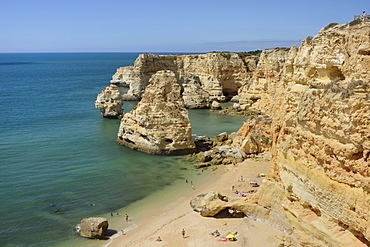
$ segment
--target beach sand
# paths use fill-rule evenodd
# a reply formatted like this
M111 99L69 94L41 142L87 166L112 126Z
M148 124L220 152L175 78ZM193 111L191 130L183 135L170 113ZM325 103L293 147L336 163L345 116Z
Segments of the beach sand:
M142 246L239 246L257 246L261 247L276 246L271 239L276 235L286 235L281 231L269 225L253 219L247 218L226 218L204 217L190 207L190 201L193 196L211 191L217 191L224 195L232 198L237 196L232 191L232 186L241 191L246 190L251 180L256 180L261 184L264 178L257 178L258 174L263 173L268 174L270 163L267 157L260 157L260 161L252 160L247 160L236 165L218 166L219 171L209 183L200 187L194 182L195 189L191 191L190 196L182 197L174 202L161 208L161 213L150 216L142 217L140 222L135 222L135 228L131 229L123 234L119 232L113 236L105 246L114 247L131 246L129 247ZM219 237L215 237L209 234L217 229L223 237L232 232L238 232L236 237L238 241L232 242L221 242ZM125 221L122 216L121 229L125 228ZM185 229L185 239L182 235L182 229ZM161 242L155 241L159 236L162 240ZM244 182L239 181L242 175ZM189 182L186 186L192 187Z

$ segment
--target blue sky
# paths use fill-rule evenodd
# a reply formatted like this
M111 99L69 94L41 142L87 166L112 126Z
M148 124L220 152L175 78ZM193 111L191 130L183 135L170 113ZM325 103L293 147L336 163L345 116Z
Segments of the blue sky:
M355 14L361 14L364 9L370 14L370 1L346 1L342 0L332 1L317 0L303 1L283 0L279 1L219 0L189 0L185 1L167 0L55 0L1 0L0 9L0 53L9 52L196 52L219 51L246 51L279 47L289 47L293 44L300 45L300 41L309 36L314 36L323 27L332 22L343 24L352 21Z

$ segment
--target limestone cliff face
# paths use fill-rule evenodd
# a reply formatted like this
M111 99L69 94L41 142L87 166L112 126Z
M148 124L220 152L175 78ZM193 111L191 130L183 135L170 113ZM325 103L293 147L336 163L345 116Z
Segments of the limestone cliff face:
M270 77L265 72L262 77L256 74L250 84L241 93L245 99L254 99L249 95L258 95L252 103L252 107L261 108L270 113L272 120L271 131L273 143L272 150L273 159L272 168L266 182L255 196L250 198L244 209L249 214L281 227L289 232L294 232L304 246L370 246L370 240L370 135L370 27L367 23L354 26L340 25L327 29L323 28L315 37L304 40L299 48L293 47L277 57L275 52L265 53L261 60L267 62L258 66L257 71L268 71L274 66ZM268 62L268 57L275 58Z
M168 71L160 71L153 75L141 100L135 108L128 113L122 118L116 142L136 150L152 154L170 155L175 154L183 154L190 153L195 151L195 144L192 140L192 130L188 116L187 110L185 109L184 102L180 94L181 89L173 72Z
M272 104L273 104L272 100L274 97L276 89L279 85L279 83L284 75L284 70L289 52L288 53L289 49L283 48L279 48L275 49L271 49L265 50L261 53L258 63L251 79L240 88L238 93L239 103L248 107L252 106L258 109L262 109L267 112L270 112Z
M119 118L123 113L124 115L124 111L122 108L123 104L124 104L122 96L118 89L116 85L111 85L102 90L100 94L99 93L95 102L95 108L100 109L101 113L104 118Z
M206 97L206 101L216 100L223 101L228 97L236 95L238 90L252 75L258 61L258 57L254 56L243 56L236 53L207 53L206 54L174 55L140 54L133 66L124 67L118 70L112 78L119 78L116 80L112 80L112 83L119 81L130 84L130 88L127 94L124 96L125 100L138 100L142 95L148 83L150 77L158 71L163 70L169 70L173 71L178 79L178 82L186 93L188 86L194 86L188 83L195 78L205 93L202 97ZM191 95L187 94L187 99L191 98ZM194 96L199 99L199 94ZM199 100L193 100L196 102ZM190 107L191 99L189 104Z
M130 85L130 81L133 76L133 66L127 66L125 67L121 67L117 69L115 74L112 76L112 80L110 82L111 84L119 86L123 86L127 87Z

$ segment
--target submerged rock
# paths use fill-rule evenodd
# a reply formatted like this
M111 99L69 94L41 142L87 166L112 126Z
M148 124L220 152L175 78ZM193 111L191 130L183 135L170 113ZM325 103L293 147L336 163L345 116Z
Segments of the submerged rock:
M153 75L140 102L131 112L125 114L121 121L118 136L117 143L133 149L151 154L170 155L191 153L195 151L195 144L192 140L192 130L188 116L188 112L185 108L183 99L180 95L181 88L173 72L168 71L160 71Z

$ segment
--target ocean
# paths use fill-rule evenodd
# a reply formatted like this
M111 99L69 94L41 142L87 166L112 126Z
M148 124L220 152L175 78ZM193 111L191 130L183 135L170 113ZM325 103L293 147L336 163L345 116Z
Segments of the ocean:
M1 168L0 191L0 245L8 247L17 246L64 246L69 243L74 246L89 246L95 241L78 237L74 228L84 217L99 216L107 217L111 212L118 212L134 203L197 173L192 167L193 161L189 156L153 156L126 148L115 143L120 120L102 119L99 110L94 108L94 102L98 93L109 84L112 76L118 67L132 65L139 53L29 53L27 54L0 54L0 107L0 162ZM241 116L224 116L216 112L201 110L189 110L189 116L193 129L193 134L213 137L224 131L230 133L238 130L246 118ZM123 107L127 113L135 106L137 102L125 102Z

